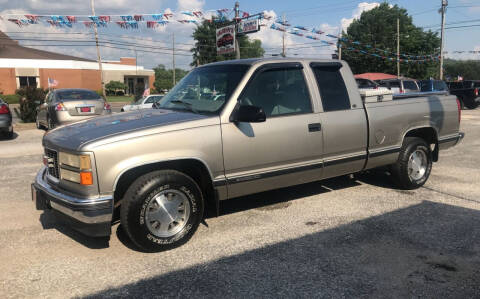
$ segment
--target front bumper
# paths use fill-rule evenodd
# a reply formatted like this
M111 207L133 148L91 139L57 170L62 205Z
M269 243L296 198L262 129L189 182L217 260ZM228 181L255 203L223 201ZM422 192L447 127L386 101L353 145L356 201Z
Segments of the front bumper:
M37 209L42 210L50 208L57 212L59 217L69 224L72 228L81 232L86 235L95 237L108 236L111 234L111 224L113 212L113 196L108 196L89 198L81 198L72 196L58 191L48 184L45 177L47 169L44 165L37 175L35 181L32 185L32 199L35 203Z

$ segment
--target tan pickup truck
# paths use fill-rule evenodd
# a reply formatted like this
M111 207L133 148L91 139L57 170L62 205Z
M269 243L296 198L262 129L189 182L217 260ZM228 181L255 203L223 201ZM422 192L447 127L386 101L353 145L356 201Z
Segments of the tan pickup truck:
M456 145L463 136L459 131L460 113L457 98L444 93L406 94L392 100L391 95L362 98L350 69L345 62L328 60L290 59L248 59L209 64L194 69L167 94L154 108L96 118L57 128L46 134L43 140L45 149L44 164L32 186L32 195L38 209L50 208L69 221L74 228L92 236L110 236L112 222L119 219L126 233L138 247L146 251L164 250L184 244L195 232L204 215L205 206L209 205L218 211L222 200L353 173L387 165L401 188L412 189L422 186L429 177L433 163L439 159L439 151Z

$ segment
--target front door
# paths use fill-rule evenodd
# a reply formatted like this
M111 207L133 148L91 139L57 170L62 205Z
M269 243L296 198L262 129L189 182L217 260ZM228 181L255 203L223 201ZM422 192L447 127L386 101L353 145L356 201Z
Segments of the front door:
M222 133L225 171L228 187L228 194L230 198L252 193L309 182L321 178L322 174L322 132L319 122L319 115L313 111L310 93L307 86L301 64L273 64L260 67L256 72L238 99L238 104L262 107L266 114L266 121L259 123L230 122L222 124Z

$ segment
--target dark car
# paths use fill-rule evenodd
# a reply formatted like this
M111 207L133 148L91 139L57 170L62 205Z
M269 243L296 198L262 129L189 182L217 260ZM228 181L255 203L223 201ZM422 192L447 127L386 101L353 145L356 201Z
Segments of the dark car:
M9 139L13 138L13 133L12 116L11 111L8 104L1 99L0 100L0 134L4 137L8 138Z
M447 84L444 81L440 80L421 80L417 82L420 87L421 92L428 92L445 91L449 91Z
M467 81L447 82L451 94L456 95L458 98L462 107L462 108L466 107L470 109L475 109L480 103L480 98L479 94L480 86L480 81L465 80Z

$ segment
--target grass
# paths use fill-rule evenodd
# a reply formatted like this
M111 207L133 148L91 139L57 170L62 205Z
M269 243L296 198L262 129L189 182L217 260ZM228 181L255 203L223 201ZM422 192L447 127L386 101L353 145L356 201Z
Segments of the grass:
M107 96L107 101L110 102L132 102L134 99L134 97L132 96Z
M0 95L1 100L2 99L9 104L18 104L20 99L20 96L15 94L16 95Z

